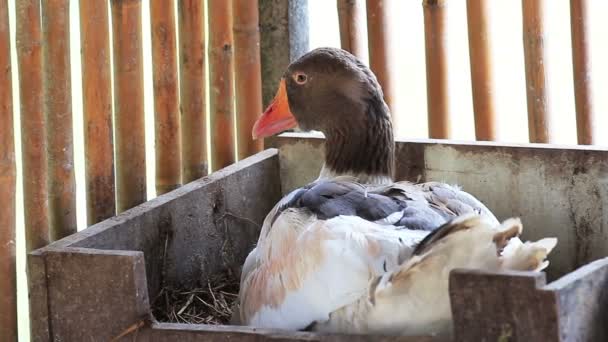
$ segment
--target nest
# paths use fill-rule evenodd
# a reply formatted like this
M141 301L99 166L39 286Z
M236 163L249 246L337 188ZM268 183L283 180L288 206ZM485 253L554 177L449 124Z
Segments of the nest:
M153 313L156 319L162 322L196 324L225 325L230 324L231 319L236 306L239 288L239 282L237 278L223 275L212 279L209 279L207 283L198 288L183 289L168 287L162 288L153 303Z

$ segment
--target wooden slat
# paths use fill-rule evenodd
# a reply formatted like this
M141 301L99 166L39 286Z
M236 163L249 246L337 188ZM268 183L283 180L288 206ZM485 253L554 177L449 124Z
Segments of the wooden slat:
M210 102L211 159L212 170L217 170L235 162L234 139L233 72L233 46L232 23L232 0L208 0L209 46L208 44L210 90L209 94Z
M44 84L44 109L47 126L48 180L50 231L51 240L57 240L77 232L75 189L72 117L71 94L69 0L49 0L42 2L42 20L43 44Z
M156 176L156 190L158 195L168 192L180 186L181 178L181 157L178 86L176 42L176 30L174 1L150 1L152 42L153 74L155 114L155 128Z
M592 94L592 74L590 62L590 46L588 29L589 21L588 10L589 0L571 0L570 4L572 47L574 88L576 108L577 128L578 144L594 144L595 140L594 134L596 125Z
M448 86L447 36L446 23L446 0L424 0L423 3L425 34L427 101L429 128L429 137L439 139L450 139L449 101Z
M16 2L16 41L19 75L22 154L23 162L23 181L26 241L26 247L27 251L42 247L49 243L49 224L47 190L46 132L43 108L43 84L40 9L39 0L21 0Z
M489 6L492 1L486 0L467 0L467 13L468 27L469 49L473 102L475 121L475 131L477 140L488 141L496 140L496 124L494 104L494 97L495 91L493 83L493 76L491 54L491 42L489 24Z
M13 123L12 80L10 53L10 39L8 17L8 5L7 0L0 0L0 88L4 89L0 93L0 204L0 254L0 302L0 307L2 311L0 315L0 336L9 341L17 341L17 310L16 287L16 252L15 235L16 177L15 154Z
M364 55L365 43L363 35L364 35L364 29L365 21L363 10L364 12L364 0L337 0L337 2L341 48L350 52L354 55L360 58Z
M260 56L260 43L258 9L258 0L233 0L233 17L235 85L237 125L237 138L238 160L243 159L262 150L262 140L253 141L251 133L255 121L262 111L261 71Z
M526 83L528 115L529 133L529 141L533 143L548 143L552 142L552 138L548 92L548 86L546 74L546 67L547 57L545 53L544 38L543 8L545 0L522 0L523 16L523 37L525 61Z
M146 176L145 153L144 108L143 79L143 65L141 23L141 0L111 0L112 13L114 70L114 99L116 135L117 199L117 211L121 212L146 201Z
M391 59L389 51L390 42L389 37L388 19L389 15L388 1L382 0L367 0L367 24L368 40L369 62L371 70L375 73L384 93L384 98L390 109L394 110L392 98L395 91L392 76L394 69L391 64ZM398 120L393 116L394 120L398 125Z
M205 112L206 105L205 96L205 57L204 48L205 44L204 23L204 2L199 0L179 0L178 5L179 26L180 84L181 128L182 160L182 180L185 184L208 174L207 150Z
M80 18L80 26L83 99L85 155L85 169L87 204L87 223L91 225L115 215L115 190L112 105L110 55L109 8L106 0L88 0L79 2Z

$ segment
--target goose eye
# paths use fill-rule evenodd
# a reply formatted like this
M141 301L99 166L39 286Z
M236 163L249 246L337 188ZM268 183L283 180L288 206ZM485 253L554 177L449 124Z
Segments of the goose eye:
M296 83L302 85L306 83L308 79L307 75L301 72L295 72L292 77Z

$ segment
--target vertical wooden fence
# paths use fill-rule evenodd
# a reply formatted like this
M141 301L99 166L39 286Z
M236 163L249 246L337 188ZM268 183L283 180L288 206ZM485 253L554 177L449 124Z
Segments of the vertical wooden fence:
M156 191L161 194L208 174L210 161L215 170L261 150L261 143L251 140L251 129L263 106L272 96L285 66L308 49L306 0L177 0L177 17L173 1L150 1L151 51L144 51L142 43L142 0L89 0L79 1L83 99L83 113L72 113L69 37L69 0L16 0L16 42L10 44L7 0L0 0L0 111L0 275L0 308L0 339L14 340L17 333L15 263L15 154L10 47L15 46L17 59L24 197L26 246L29 252L76 231L76 219L72 115L84 115L87 224L93 224L146 201L143 53L152 54L153 69L156 153ZM360 56L368 48L371 65L384 89L388 105L397 96L392 77L389 21L390 13L389 0L336 0L342 47ZM530 142L552 142L552 137L544 40L544 0L522 0L523 26ZM429 135L433 138L450 138L449 116L446 14L449 9L447 0L423 0L421 13L424 17L429 125ZM466 0L476 138L494 141L496 134L489 11L491 0ZM571 0L571 23L578 139L580 144L593 144L595 121L591 89L588 28L588 0ZM367 23L368 47L364 43L364 19ZM207 141L211 142L211 155L207 155ZM112 62L114 75L113 94L111 83ZM450 6L461 6L465 3L450 2ZM210 101L207 114L206 94ZM111 57L110 40L114 43ZM209 74L205 71L208 58Z

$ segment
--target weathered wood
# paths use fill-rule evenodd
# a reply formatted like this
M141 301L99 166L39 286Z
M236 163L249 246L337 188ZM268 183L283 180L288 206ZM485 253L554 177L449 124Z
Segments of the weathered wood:
M261 55L263 104L268 105L275 95L280 78L289 64L309 50L308 0L259 0L260 38L261 36L260 47Z
M207 0L208 7L209 41L208 47L209 69L209 120L211 135L211 165L214 170L218 170L236 161L234 140L235 136L234 128L233 53L232 16L232 0Z
M493 70L492 68L489 8L491 1L485 0L467 0L467 15L469 46L471 77L476 139L486 141L496 140L497 130L497 125L495 116L494 101L495 93L493 79Z
M588 10L589 0L570 0L570 13L571 27L574 89L576 108L576 115L578 144L594 144L596 132L596 121L593 104L592 83L592 74L590 57L589 18Z
M46 133L43 105L42 41L39 0L23 0L16 2L16 41L19 75L22 156L23 162L23 180L24 202L26 238L26 247L28 251L45 246L49 241L49 222L47 180Z
M0 315L0 335L7 340L13 341L17 339L16 247L15 235L16 219L16 197L16 177L15 150L13 126L12 76L10 54L10 34L8 18L8 4L6 0L0 0L0 88L4 89L0 93L0 220L0 275L0 307L3 311Z
M462 143L429 140L397 141L396 146L396 180L421 181L439 181L458 185L478 198L500 219L516 216L521 216L525 229L526 238L535 239L554 235L560 240L555 250L550 256L551 266L548 271L551 278L564 274L588 262L608 255L608 232L603 229L608 212L608 186L603 180L608 170L608 150L597 147L577 147L499 144L488 142ZM317 178L323 161L323 140L304 134L288 133L273 139L271 146L281 148L281 173L282 191L286 193Z
M237 126L237 158L241 160L262 150L262 140L253 140L251 132L255 121L262 112L260 46L258 0L233 0L233 24L234 46L235 94Z
M450 138L449 92L448 78L447 39L446 19L447 17L447 1L443 0L423 0L424 21L425 35L427 100L428 116L429 138L446 139Z
M39 341L43 342L52 341L50 327L48 299L47 287L48 287L45 261L40 249L28 254L27 259L27 272L30 325L30 337L31 341Z
M604 324L608 318L608 258L604 258L581 268L546 286L544 273L522 272L488 273L466 270L454 270L450 276L450 293L455 330L455 341L501 340L516 341L604 341L608 339L608 327Z
M390 53L389 8L389 1L381 0L366 0L367 14L367 24L368 44L369 62L371 70L374 72L383 91L385 101L391 110L394 110L393 101L393 95L396 91L392 76L394 73L394 68L392 64L392 57ZM399 127L400 123L397 117L393 116L395 127Z
M550 114L550 103L548 90L549 84L547 78L547 56L545 52L544 13L544 6L545 0L522 0L523 16L523 35L524 55L526 78L526 86L528 113L529 141L535 143L552 143L554 138L551 125Z
M204 51L205 42L204 19L204 2L199 0L178 0L178 10L180 69L180 97L181 119L182 169L182 182L185 184L204 176L208 173L205 112L206 105L205 96L206 92L205 69L205 61L206 55Z
M89 0L79 2L81 49L84 125L85 159L85 170L87 205L87 223L91 225L115 215L115 191L112 104L110 56L109 8L107 0Z
M365 52L366 46L364 37L366 20L364 14L364 0L337 0L337 2L341 48L348 51L359 58L363 58L364 55L368 55Z
M76 209L76 189L74 167L72 112L71 97L70 31L69 20L69 0L49 0L42 2L42 23L43 41L50 42L43 45L44 85L44 109L47 127L48 179L49 211L50 223L49 230L51 240L57 240L77 232Z
M145 136L143 76L143 60L141 24L141 0L111 0L112 13L114 70L114 98L116 138L116 171L117 207L119 213L146 201L147 196L146 189Z
M176 30L174 1L150 1L152 48L155 115L156 191L158 195L168 192L180 186L181 182L181 152L178 84L176 42Z

